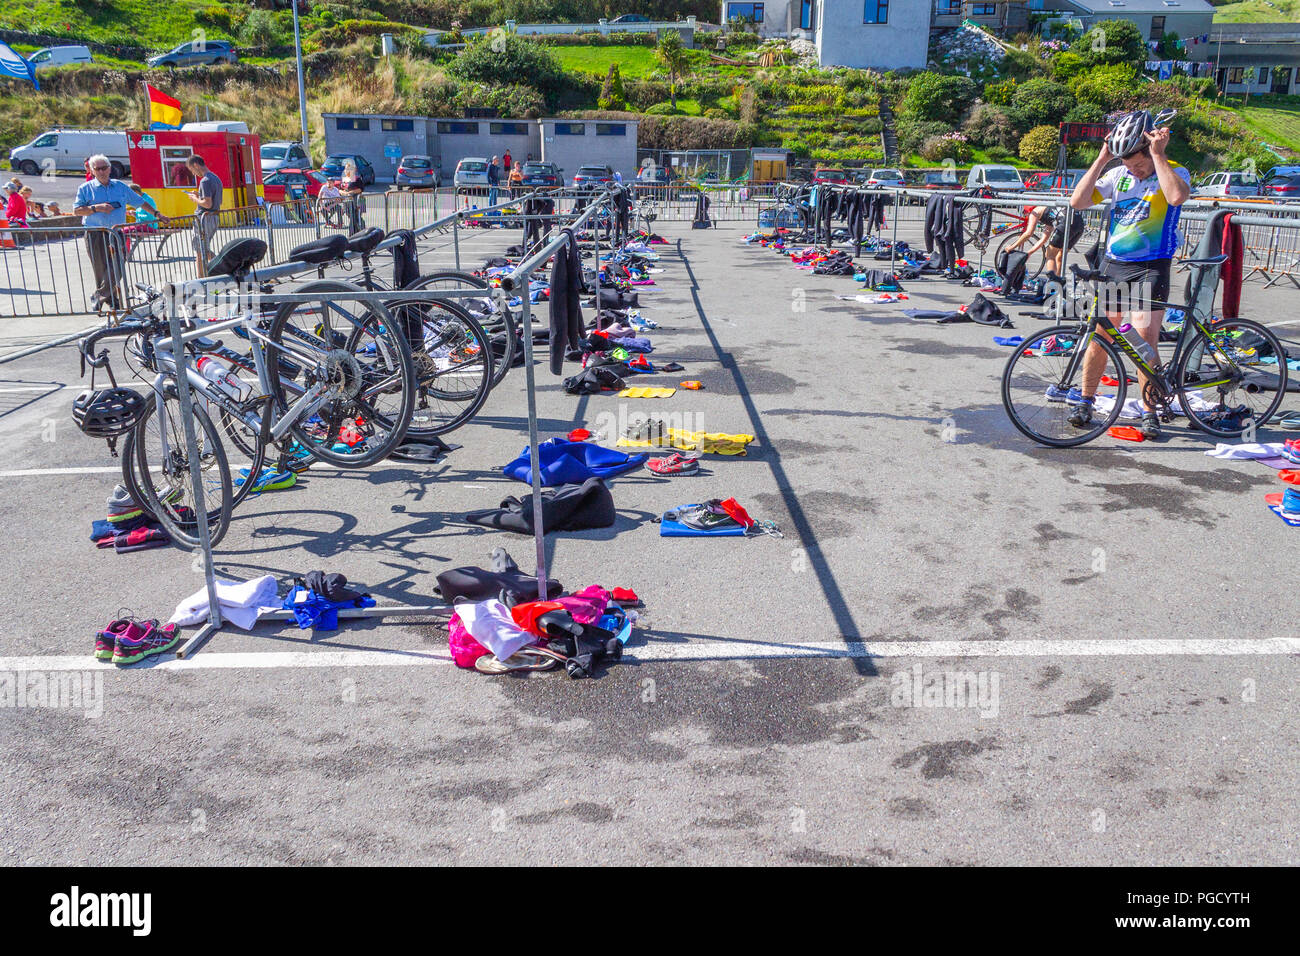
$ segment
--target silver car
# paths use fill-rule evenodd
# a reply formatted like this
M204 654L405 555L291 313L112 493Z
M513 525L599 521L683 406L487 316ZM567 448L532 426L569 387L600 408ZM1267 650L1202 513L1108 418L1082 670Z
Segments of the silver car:
M480 157L465 157L460 160L454 172L453 183L455 187L474 186L488 186L488 159Z
M169 68L208 65L230 64L238 62L238 55L230 42L224 41L209 40L183 43L165 53L150 57L147 61L148 66L152 68L165 67Z
M394 183L396 187L421 188L436 188L439 184L440 174L431 157L424 155L413 155L402 156L395 174Z
M1252 197L1260 194L1260 181L1256 176L1243 172L1231 172L1221 171L1213 174L1194 190L1194 197Z

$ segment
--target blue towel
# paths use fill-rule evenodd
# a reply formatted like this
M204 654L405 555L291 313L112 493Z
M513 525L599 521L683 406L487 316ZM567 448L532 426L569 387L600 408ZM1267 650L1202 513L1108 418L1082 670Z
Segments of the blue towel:
M552 487L567 484L580 484L591 478L610 478L643 467L648 458L646 454L631 455L585 442L572 442L562 438L555 438L539 444L540 473L543 486ZM503 472L506 476L526 483L530 482L530 449L526 446L518 457L504 467Z
M745 528L737 524L706 530L693 528L671 519L665 517L660 520L660 536L667 537L722 536L744 536Z
M338 626L338 610L348 608L362 608L375 607L376 601L366 594L353 601L335 602L295 585L285 598L282 607L292 613L300 629L335 630ZM300 593L306 595L305 599L299 600Z

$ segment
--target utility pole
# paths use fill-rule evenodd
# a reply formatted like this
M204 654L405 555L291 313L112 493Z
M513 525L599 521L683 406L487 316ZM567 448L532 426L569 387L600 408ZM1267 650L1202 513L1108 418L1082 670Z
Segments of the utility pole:
M300 36L298 4L299 0L292 0L297 75L298 93L303 150L309 152L308 129L302 51Z

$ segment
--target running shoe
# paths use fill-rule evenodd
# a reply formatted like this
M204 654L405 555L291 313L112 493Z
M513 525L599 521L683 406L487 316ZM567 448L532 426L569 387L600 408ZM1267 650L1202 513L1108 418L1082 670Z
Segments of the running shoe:
M1286 458L1289 462L1296 464L1300 464L1300 439L1288 439L1283 442L1282 457Z
M112 663L122 665L135 663L148 657L168 651L179 642L180 637L173 623L160 628L157 620L150 620L142 623L132 621L124 633L117 636L112 658Z
M671 455L661 458L651 459L646 462L646 468L653 473L666 476L677 475L694 475L699 473L699 462L700 454L696 452L676 452Z
M132 622L128 619L119 619L112 622L96 634L95 650L94 655L97 660L112 660L117 639L121 634L125 633Z
M1049 385L1045 393L1048 401L1054 403L1067 403L1071 405L1076 405L1082 403L1083 399L1081 388L1076 386L1066 390L1056 385Z

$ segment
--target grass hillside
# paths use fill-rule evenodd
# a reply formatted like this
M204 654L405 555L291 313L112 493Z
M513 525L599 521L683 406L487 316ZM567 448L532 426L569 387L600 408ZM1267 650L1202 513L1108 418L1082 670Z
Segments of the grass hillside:
M1228 0L1228 2L1218 2L1211 0L1216 8L1214 19L1216 23L1239 23L1300 22L1300 0Z
M230 33L213 24L204 14L219 5L213 0L171 0L161 3L150 0L87 0L81 3L73 3L66 0L5 0L0 6L0 27L33 33L77 36L88 40L124 46L142 46L162 50L191 39L195 30L202 29L212 39L232 39Z

